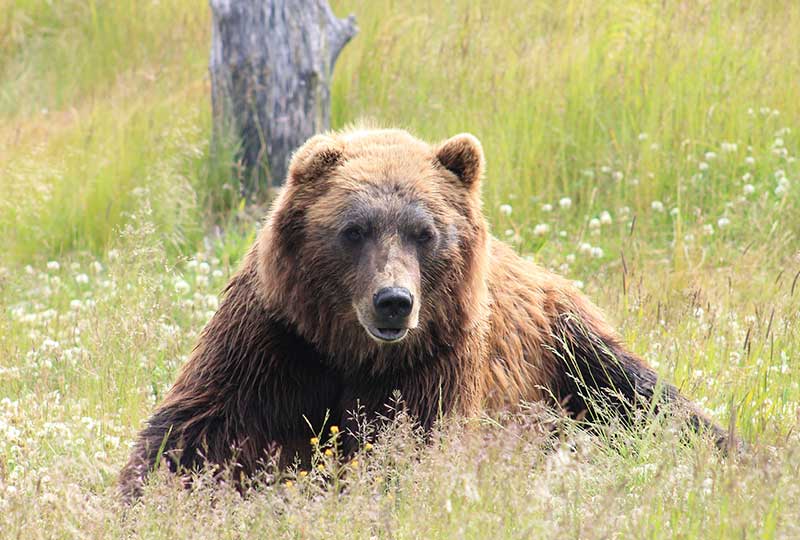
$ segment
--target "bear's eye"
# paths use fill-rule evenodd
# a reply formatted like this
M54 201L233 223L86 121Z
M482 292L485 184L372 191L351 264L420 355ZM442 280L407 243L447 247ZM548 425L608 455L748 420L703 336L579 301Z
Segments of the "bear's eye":
M347 241L354 243L361 242L364 238L364 232L362 228L358 226L352 225L345 228L342 234Z
M420 244L427 244L432 241L434 237L434 233L432 229L428 228L424 228L419 231L416 235L415 240Z

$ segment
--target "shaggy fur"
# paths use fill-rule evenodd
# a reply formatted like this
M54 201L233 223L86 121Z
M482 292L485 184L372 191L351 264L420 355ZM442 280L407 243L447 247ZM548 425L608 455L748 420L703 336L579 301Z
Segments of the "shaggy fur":
M508 246L490 236L481 208L480 187L484 158L479 141L464 133L433 147L400 130L356 130L313 137L294 155L286 184L249 254L224 291L224 299L171 390L144 427L119 483L125 498L135 497L162 450L171 470L227 463L246 476L256 472L277 446L285 463L308 449L309 423L319 429L328 413L332 423L347 427L357 405L372 419L383 412L394 391L399 390L409 413L428 430L439 414L475 415L481 411L514 408L522 401L548 400L574 414L593 413L594 393L625 418L634 407L653 400L657 382L655 372L624 347L601 313L570 282L518 257ZM379 271L396 262L418 296L418 317L402 341L380 344L367 333L354 307L369 304ZM705 419L669 384L660 384L666 398L688 411L693 425L713 430L720 446L725 444L725 433ZM347 245L340 232L355 220L375 235L370 248ZM432 228L413 242L415 226Z

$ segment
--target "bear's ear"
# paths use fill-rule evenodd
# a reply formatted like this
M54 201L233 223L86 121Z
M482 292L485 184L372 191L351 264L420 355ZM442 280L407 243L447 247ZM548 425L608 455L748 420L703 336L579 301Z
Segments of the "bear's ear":
M484 156L481 144L476 137L468 133L463 133L454 136L444 141L435 150L436 157L440 164L454 174L468 187L473 188L478 186L484 167Z
M327 135L315 135L304 143L293 155L289 165L287 180L287 184L300 185L317 180L341 162L343 154L341 142Z

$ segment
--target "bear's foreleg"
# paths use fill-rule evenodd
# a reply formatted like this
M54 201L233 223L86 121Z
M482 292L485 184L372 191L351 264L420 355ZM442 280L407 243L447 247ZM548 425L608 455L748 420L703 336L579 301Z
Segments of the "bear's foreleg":
M655 371L638 357L626 349L615 336L608 336L593 328L576 315L570 313L560 316L551 353L556 364L556 379L553 385L554 397L573 415L585 414L593 421L601 420L604 413L612 413L629 424L638 410L653 406L657 409L659 402L669 404L686 413L689 423L695 430L710 432L719 448L726 451L740 444L736 438L707 418L672 385L659 380Z
M224 464L234 457L239 458L231 465L235 468L242 468L241 457L236 455L236 448L243 443L232 438L223 418L212 409L192 406L188 403L177 401L163 406L153 414L140 434L127 464L120 473L119 486L120 492L124 499L130 502L140 496L146 477L163 461L173 473L186 472L197 469L205 462L218 465Z

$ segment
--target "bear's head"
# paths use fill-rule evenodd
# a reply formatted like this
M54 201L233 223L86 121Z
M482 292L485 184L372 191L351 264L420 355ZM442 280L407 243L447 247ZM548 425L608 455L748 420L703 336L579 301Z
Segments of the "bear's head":
M465 133L432 146L400 130L354 130L312 137L293 155L285 188L275 202L257 245L258 269L269 306L297 328L298 333L332 358L346 358L351 367L371 358L373 368L378 369L382 361L390 362L453 344L485 315L487 226L480 209L480 182L485 160L479 140Z

